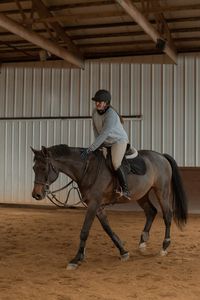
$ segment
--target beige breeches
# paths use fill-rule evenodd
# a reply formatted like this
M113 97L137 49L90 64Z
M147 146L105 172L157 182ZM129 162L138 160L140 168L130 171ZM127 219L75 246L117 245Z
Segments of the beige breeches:
M123 142L125 143L116 143L111 146L111 151L112 163L115 171L116 170L121 166L121 164L122 160L124 156L127 146L127 142Z

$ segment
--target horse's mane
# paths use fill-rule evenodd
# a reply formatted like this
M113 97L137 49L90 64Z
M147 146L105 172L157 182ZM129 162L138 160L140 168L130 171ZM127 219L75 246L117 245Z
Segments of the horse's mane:
M70 147L68 145L64 144L59 144L61 145L55 145L47 148L50 153L54 156L59 157L65 155L70 154L71 150L70 152Z

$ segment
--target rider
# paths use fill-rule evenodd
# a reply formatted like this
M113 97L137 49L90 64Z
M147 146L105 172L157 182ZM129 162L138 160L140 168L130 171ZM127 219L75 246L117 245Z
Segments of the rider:
M92 117L95 140L86 150L82 152L82 157L84 158L91 152L97 150L101 145L107 148L111 148L111 152L112 164L122 189L122 196L130 201L130 194L128 188L127 180L126 175L121 165L122 160L124 156L127 147L128 141L128 137L124 129L122 124L123 120L122 119L115 110L110 104L111 100L111 95L109 91L103 89L99 89L91 100L95 101L96 107L93 111Z

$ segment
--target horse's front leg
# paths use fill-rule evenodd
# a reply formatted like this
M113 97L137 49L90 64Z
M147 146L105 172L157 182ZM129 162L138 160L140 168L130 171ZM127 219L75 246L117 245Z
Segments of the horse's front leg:
M80 237L80 243L77 254L76 255L69 263L67 267L68 270L76 269L81 263L82 260L83 262L85 251L85 247L86 243L89 233L91 227L93 222L96 215L97 210L98 206L99 206L97 202L91 201L88 207L84 222L81 230Z
M125 261L129 259L129 252L125 250L122 242L118 236L113 232L109 224L105 211L103 207L99 207L97 211L97 216L103 228L118 249L120 253L121 259L123 261Z

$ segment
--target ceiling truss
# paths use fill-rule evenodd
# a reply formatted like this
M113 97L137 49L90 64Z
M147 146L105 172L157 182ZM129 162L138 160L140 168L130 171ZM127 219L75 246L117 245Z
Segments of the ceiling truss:
M48 0L2 0L0 3L0 63L51 61L60 59L67 62L69 66L73 67L84 68L84 61L87 59L101 59L126 58L141 56L164 55L168 57L168 62L177 63L177 54L187 52L200 52L200 5L191 0L183 0L172 5L171 1L155 0L106 0L70 1L63 0L60 5L56 1L51 1L51 5L48 5Z

